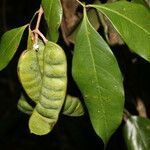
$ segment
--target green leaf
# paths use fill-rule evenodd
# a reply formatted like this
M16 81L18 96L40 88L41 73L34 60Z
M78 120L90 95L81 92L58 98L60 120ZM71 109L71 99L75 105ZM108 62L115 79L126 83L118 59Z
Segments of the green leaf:
M124 98L123 83L122 76L120 71L116 60L113 54L110 49L106 43L102 38L95 30L90 23L86 15L86 11L84 9L84 17L76 37L76 41L73 59L73 69L72 71L74 79L82 93L89 113L92 124L97 134L101 137L105 144L107 143L110 137L119 125L122 119L123 108L124 102Z
M60 0L42 0L42 5L44 10L44 14L48 27L48 39L54 42L57 42L59 35L58 29L59 29L61 23L62 17L63 11L62 13L62 8Z
M23 94L22 94L18 102L18 106L17 104L18 109L22 112L30 115L31 113L32 115L33 108L26 100Z
M26 24L25 26L24 26L10 30L5 33L4 34L1 38L0 43L0 70L4 69L6 67L13 57L16 51L19 46L20 41L22 37L24 31L27 26Z
M64 105L63 114L69 116L75 116L73 117L82 116L84 114L84 110L80 101L79 98L73 96L67 95L66 98L65 104Z
M95 5L91 6L93 7L100 11L105 15L106 15L113 25L118 32L129 47L132 51L136 53L145 59L149 61L150 61L150 16L150 11L145 7L139 4L132 3L130 2L120 1L118 2L111 3L109 4Z
M135 116L133 116L128 119L124 128L124 135L125 141L127 145L128 150L148 150L150 147L150 120L148 119L143 118Z
M95 30L99 30L98 29L100 26L99 18L97 14L96 10L92 9L89 9L87 12L87 16L88 16L90 22L95 29ZM69 41L74 44L75 42L75 38L77 34L79 26L80 26L80 22L79 25L77 25L75 29L68 37Z
M131 2L135 3L140 4L148 8L149 10L149 7L147 3L146 4L146 0L132 0Z
M144 0L132 0L131 2L140 4L145 5L146 4Z
M87 15L89 19L90 22L95 29L95 30L99 30L98 29L100 26L100 24L97 12L95 11L97 10L91 9L87 12Z
M18 67L18 74L21 82L25 90L29 97L37 103L32 115L29 121L29 127L31 132L35 134L40 135L46 134L51 131L53 127L57 121L60 111L63 105L66 93L67 79L67 66L65 54L61 47L60 47L56 44L52 42L48 41L45 46L45 47L39 43L39 49L33 50L24 51L19 60ZM36 124L34 123L37 122Z

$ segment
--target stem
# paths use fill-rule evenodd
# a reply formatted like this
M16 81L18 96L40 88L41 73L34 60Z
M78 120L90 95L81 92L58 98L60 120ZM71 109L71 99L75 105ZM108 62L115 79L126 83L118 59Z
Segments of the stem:
M38 11L38 16L36 26L34 30L35 34L35 44L39 43L38 42L38 39L39 29L41 18L43 14L44 10L43 12L43 9L41 5L40 8Z
M36 11L31 19L29 23L31 27L32 22L37 14L40 12L38 11Z
M76 0L81 6L85 7L85 4L84 4L78 0Z
M46 42L48 41L42 33L37 29L32 31L36 34L34 35L38 35L43 39L44 43L48 43Z

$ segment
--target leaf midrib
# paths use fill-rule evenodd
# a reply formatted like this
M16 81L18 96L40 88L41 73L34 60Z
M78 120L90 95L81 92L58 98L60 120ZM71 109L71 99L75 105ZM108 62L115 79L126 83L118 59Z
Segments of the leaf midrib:
M92 51L91 46L90 40L88 34L87 35L88 31L87 24L89 23L90 26L89 20L88 22L87 18L84 18L86 23L85 24L85 32L86 30L85 34L87 38L88 42L87 42L89 45L89 49L90 53L92 60L91 58L93 66L95 74L95 78L97 82L98 84L99 82L97 75L96 66L93 64L95 64L95 60L94 60ZM104 107L103 102L102 104L102 100L101 103L99 103L101 106L101 108L103 112L104 116L106 116L106 113L104 109L103 110ZM106 130L108 126L107 127L107 122L106 117L103 117ZM100 99L99 95L102 97L101 93L100 88L98 88L98 94L99 92L98 97L98 99ZM105 138L109 136L108 135L106 131L105 134L106 135ZM97 86L99 87L99 85Z
M124 15L123 15L112 9L106 8L108 7L104 7L101 5L102 6L97 6L93 5L95 8L104 9L118 15L119 16L120 16L125 19L127 20L138 27L142 30L147 34L150 35L150 32L149 32L142 27L140 25L136 24L137 23L133 21L129 18ZM104 15L109 16L104 12L102 11L104 10L101 10L103 14L106 14Z

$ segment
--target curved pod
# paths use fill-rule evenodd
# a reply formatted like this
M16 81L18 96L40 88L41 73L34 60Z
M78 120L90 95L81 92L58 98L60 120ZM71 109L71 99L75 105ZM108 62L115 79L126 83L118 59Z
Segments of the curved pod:
M51 131L57 120L65 98L66 93L67 79L67 66L66 57L64 52L62 48L56 44L52 42L48 41L45 46L44 48L39 47L39 49L35 51L36 50L25 51L21 56L18 65L18 74L21 82L26 92L29 96L32 99L36 102L36 106L33 112L29 121L29 127L31 132L35 134L41 135L46 134Z

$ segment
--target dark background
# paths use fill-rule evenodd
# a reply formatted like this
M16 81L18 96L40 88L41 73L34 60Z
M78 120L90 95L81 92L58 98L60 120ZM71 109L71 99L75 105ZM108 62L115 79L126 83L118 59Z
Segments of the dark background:
M17 75L17 64L19 56L26 47L26 32L22 40L19 48L13 59L5 69L0 72L0 150L28 150L35 149L39 150L43 149L56 150L99 150L103 148L103 143L95 134L89 121L88 115L82 116L84 117L74 118L68 117L61 115L59 120L54 129L51 133L45 136L36 136L29 133L28 122L29 116L19 112L17 108L17 104L22 88L18 80ZM124 84L126 96L126 101L125 105L129 112L135 115L138 114L136 110L136 98L139 97L143 100L146 106L148 115L150 114L150 110L148 109L150 106L150 97L149 93L150 77L150 66L147 62L140 58L136 55L131 53L126 46L113 46L112 49L117 59L121 69L123 75L125 80ZM35 11L38 10L40 4L40 0L0 0L0 38L3 33L10 29L21 26L28 23L31 19ZM123 121L118 130L114 134L111 139L108 145L108 150L121 150L126 149L125 146L122 135L122 128L124 125ZM76 92L76 86L75 86L70 73L69 73L69 84L72 85L72 88L69 87L69 92L72 93ZM68 48L63 41L61 37L59 43L66 49ZM67 51L68 61L71 65L71 55Z

